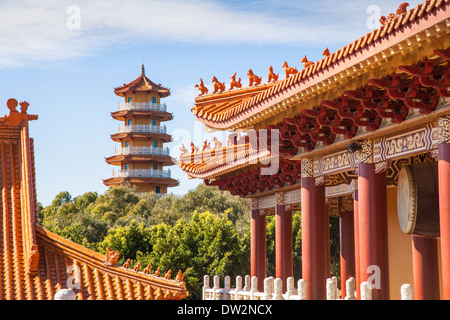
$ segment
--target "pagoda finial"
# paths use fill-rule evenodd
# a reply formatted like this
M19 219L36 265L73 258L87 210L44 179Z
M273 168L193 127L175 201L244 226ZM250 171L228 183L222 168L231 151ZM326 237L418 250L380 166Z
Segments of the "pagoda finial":
M144 76L145 76L145 71L144 64L142 64L141 67L141 75Z

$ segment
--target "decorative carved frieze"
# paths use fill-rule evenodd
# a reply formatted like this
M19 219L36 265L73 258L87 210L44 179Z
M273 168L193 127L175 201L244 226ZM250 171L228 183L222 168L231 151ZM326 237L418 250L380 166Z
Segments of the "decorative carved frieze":
M337 196L329 198L328 205L328 212L330 216L335 217L339 217L343 214L347 212L353 212L354 208L353 203L353 199L352 195L345 195L343 196Z
M438 137L438 142L439 144L444 143L450 143L450 116L443 116L438 119L438 128L439 132Z
M327 198L329 197L342 196L340 195L352 194L354 190L353 189L351 184L341 184L339 185L327 187L325 189L325 195Z
M341 197L341 212L352 212L354 209L353 199L352 195L348 194Z
M258 209L264 209L268 208L275 207L276 203L276 198L275 194L272 194L267 196L258 198Z
M428 125L428 126L412 131L403 134L390 137L384 137L374 141L374 163L402 157L417 153L423 152L437 148L439 141L440 134L438 134L438 127L435 125Z
M297 204L301 202L301 188L293 190L288 191L280 192L262 197L258 198L256 202L252 198L252 210L254 203L257 205L256 209L263 210L268 212L267 209L273 208L277 205L283 205L287 206Z
M315 177L315 186L320 186L324 184L325 182L325 177L322 175L323 176Z
M324 156L321 161L322 163L321 174L329 174L334 172L341 171L346 169L350 170L355 167L355 155L347 151L343 151L333 154Z
M276 205L284 205L285 203L284 193L282 192L277 192L276 194L275 192L276 201Z
M284 203L287 204L294 204L301 203L301 189L295 189L297 190L292 190L284 193Z
M251 209L254 210L258 210L258 198L252 198L251 201Z
M371 141L365 140L361 140L360 143L361 149L358 154L358 163L373 163L373 146Z
M314 164L313 158L309 157L301 160L301 177L304 178L308 177L312 177L314 176L313 167L313 162Z

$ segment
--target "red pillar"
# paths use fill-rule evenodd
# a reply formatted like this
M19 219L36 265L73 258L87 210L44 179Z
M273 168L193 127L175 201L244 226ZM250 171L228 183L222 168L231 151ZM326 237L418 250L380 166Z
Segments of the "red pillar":
M376 202L375 216L376 224L375 222L376 242L377 247L376 254L376 259L380 268L381 275L380 282L380 289L375 294L375 299L382 299L386 300L390 298L389 271L388 238L387 206L387 189L386 172L382 170L382 172L375 174Z
M412 249L413 271L413 277L414 299L417 300L440 300L439 279L438 252L438 246L437 239L432 239L416 236L412 236Z
M284 204L281 203L276 205L275 236L275 251L276 273L276 278L279 278L283 280L283 285L286 286L286 278L293 276L293 258L292 227L292 210L286 210Z
M260 214L258 209L252 209L251 218L251 277L256 276L258 279L258 290L263 291L263 286L264 280L266 277L266 222L265 216L261 215Z
M326 244L329 244L329 240L324 233L326 222L328 217L325 208L325 189L323 185L319 186L315 186L315 179L312 175L312 159L306 159L302 161L301 197L302 201L301 205L302 215L302 278L307 282L307 297L311 300L322 300L326 299L326 280L328 272Z
M354 218L354 242L355 270L356 290L357 294L356 295L359 300L360 297L360 288L359 284L361 283L360 278L360 260L359 255L360 257L359 238L359 202L358 192L357 188L354 192L354 210L353 214Z
M359 168L358 187L359 217L360 283L366 281L373 285L372 296L373 300L385 300L389 299L389 279L388 258L387 235L387 216L386 187L385 174L381 174L377 177L375 173L375 164L371 163L360 163Z
M438 165L439 197L440 227L441 266L442 279L443 299L450 300L450 116L446 116L439 118L438 122L440 131L439 156Z
M353 211L349 212L342 213L339 219L340 221L340 261L341 283L341 296L343 299L346 295L346 281L351 277L355 277L355 253L354 230L354 216Z

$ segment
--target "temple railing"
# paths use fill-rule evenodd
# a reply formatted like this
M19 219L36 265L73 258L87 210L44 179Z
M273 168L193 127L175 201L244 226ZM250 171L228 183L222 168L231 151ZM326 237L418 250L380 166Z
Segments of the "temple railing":
M126 110L145 110L162 111L166 112L167 111L167 107L165 103L164 104L149 102L133 102L129 103L125 102L123 103L119 103L118 107L119 111Z
M161 133L165 134L167 132L165 124L164 126L152 125L119 125L118 127L118 131L119 133L130 132L146 132L157 133Z
M116 147L115 150L115 155L132 154L143 154L162 155L169 155L169 149L168 147L164 148L154 147L141 147L133 146L131 147Z
M113 177L150 177L165 178L169 178L171 177L171 173L170 169L166 170L154 169L134 169L118 170L114 169L113 172Z
M250 277L249 275L245 276L245 281L243 287L241 275L236 277L236 287L231 289L230 277L225 275L224 282L224 287L220 289L220 278L216 275L213 280L213 287L210 287L210 278L205 274L202 295L202 300L307 300L307 287L306 280L302 279L298 280L296 289L293 277L287 278L287 289L283 294L283 279L270 277L264 279L264 286L263 291L258 291L258 280L256 276ZM326 294L327 300L356 300L356 280L352 277L346 281L346 294L344 298L341 298L341 293L337 286L337 277L327 279L326 285ZM371 286L367 281L361 284L361 300L372 300L372 291ZM401 288L401 300L414 300L412 286L408 284L404 284Z

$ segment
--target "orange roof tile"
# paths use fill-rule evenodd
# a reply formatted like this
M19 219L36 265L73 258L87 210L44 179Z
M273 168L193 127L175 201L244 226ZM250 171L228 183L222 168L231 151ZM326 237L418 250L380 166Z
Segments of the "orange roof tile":
M11 114L0 119L0 185L2 192L0 204L0 300L51 300L60 289L71 287L76 294L77 299L130 299L181 299L189 295L181 278L175 279L161 277L116 265L117 255L115 260L67 240L45 229L38 224L35 181L33 139L29 138L28 121L37 119L37 116L25 113L29 103L21 102L22 112L15 110L18 104L15 99L10 99L7 104Z

